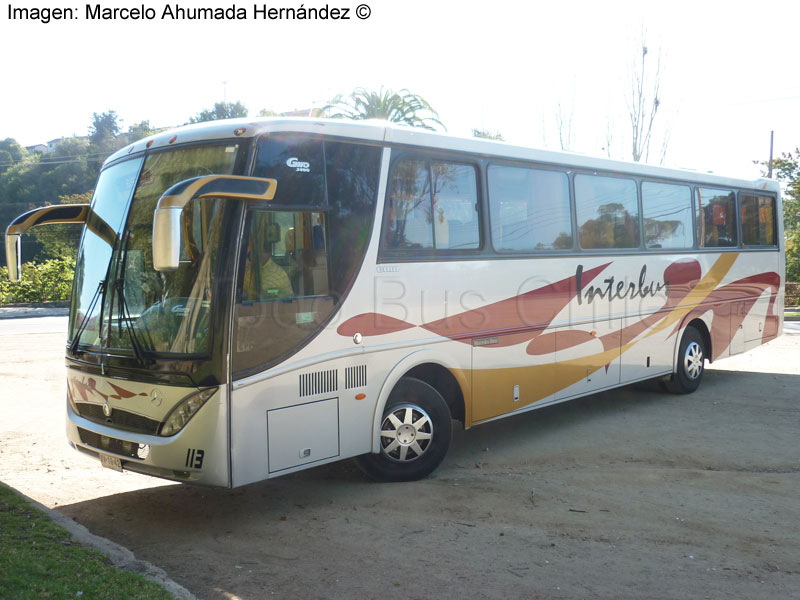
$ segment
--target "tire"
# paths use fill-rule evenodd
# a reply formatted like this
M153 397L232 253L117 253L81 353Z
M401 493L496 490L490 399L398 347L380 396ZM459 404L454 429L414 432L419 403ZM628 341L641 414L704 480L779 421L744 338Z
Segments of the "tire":
M356 464L371 478L381 481L413 481L425 477L435 470L445 457L452 437L451 415L446 402L433 386L415 378L405 377L396 384L389 397L381 420L380 449L378 453L365 454L356 458Z
M697 390L702 380L705 362L707 355L704 341L702 336L698 330L691 326L686 328L680 343L677 368L675 372L665 381L663 386L666 390L676 394L688 394Z

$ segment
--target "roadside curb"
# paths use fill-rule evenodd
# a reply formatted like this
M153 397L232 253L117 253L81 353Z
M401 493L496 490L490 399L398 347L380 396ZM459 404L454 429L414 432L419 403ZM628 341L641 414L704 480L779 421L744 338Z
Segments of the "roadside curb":
M45 307L24 306L20 307L0 307L0 320L9 319L14 319L40 317L67 316L69 313L69 307Z
M169 593L181 600L198 600L191 592L170 578L164 570L146 561L136 558L132 551L107 539L91 533L87 528L55 510L49 508L20 492L16 489L0 481L0 485L9 489L32 505L45 513L54 522L67 530L74 540L86 547L96 550L105 555L113 566L128 571L136 573L166 589Z

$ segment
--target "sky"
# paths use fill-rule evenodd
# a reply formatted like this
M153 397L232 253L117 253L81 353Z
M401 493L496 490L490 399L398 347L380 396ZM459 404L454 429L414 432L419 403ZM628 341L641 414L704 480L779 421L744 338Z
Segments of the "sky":
M125 128L146 119L155 127L179 125L219 100L242 101L254 116L264 107L278 112L323 105L336 94L351 92L355 87L406 89L427 99L451 134L469 136L473 127L499 132L512 144L561 150L556 116L560 111L572 134L566 148L581 153L625 159L630 157L628 104L634 62L640 58L643 38L648 48L647 63L651 75L660 57L660 100L648 162L659 163L664 140L668 140L663 164L752 179L761 173L753 161L768 159L770 131L775 131L775 155L800 147L800 85L797 44L800 2L617 1L581 2L407 0L209 1L104 0L102 8L153 8L158 16L152 20L87 20L84 1L0 0L0 56L4 57L0 82L0 140L10 136L26 146L73 134L86 135L93 113L116 110ZM253 7L307 7L350 7L350 21L269 20L255 18ZM247 20L160 19L166 5L184 8L233 6L246 10ZM75 19L50 21L9 19L9 8L73 8ZM355 18L356 7L365 3L371 8L368 19Z

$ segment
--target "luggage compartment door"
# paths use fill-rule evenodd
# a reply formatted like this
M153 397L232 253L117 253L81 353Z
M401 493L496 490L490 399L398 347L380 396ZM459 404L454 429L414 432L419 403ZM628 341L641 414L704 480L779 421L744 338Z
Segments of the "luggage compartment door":
M339 456L339 422L338 397L324 400L267 411L269 472L273 473L283 470L304 465Z

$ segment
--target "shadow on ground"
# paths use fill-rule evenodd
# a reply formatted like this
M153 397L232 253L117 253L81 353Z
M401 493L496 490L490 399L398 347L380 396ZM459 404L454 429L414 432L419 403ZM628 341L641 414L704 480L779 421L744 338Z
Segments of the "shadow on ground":
M447 598L463 596L482 598L535 597L668 598L702 597L704 592L727 598L790 597L800 588L800 565L795 542L800 531L800 482L796 438L800 417L796 399L800 376L708 370L701 390L687 397L664 394L653 384L614 390L458 432L444 464L426 481L404 484L369 483L349 460L233 490L173 485L111 496L58 508L96 533L132 549L138 557L164 568L170 576L202 598L260 598L272 593L286 597Z

